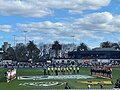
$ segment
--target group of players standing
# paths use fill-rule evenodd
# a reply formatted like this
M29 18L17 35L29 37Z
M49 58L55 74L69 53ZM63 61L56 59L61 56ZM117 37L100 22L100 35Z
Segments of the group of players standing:
M112 78L112 68L110 67L97 67L95 68L91 68L90 73L91 71L91 75L94 75L100 77L108 78Z
M78 67L47 67L49 68L44 68L44 75L66 75L75 74L79 74L80 68Z
M66 75L75 74L79 74L80 68L81 67L46 67L48 68L44 68L44 75ZM112 78L112 68L110 67L99 67L95 68L91 68L90 73L91 71L91 75L94 75L100 77L101 77L105 78L103 77L108 78Z

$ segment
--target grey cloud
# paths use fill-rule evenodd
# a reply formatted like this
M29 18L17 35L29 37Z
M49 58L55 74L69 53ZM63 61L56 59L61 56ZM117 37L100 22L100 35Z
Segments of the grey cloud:
M87 15L82 18L79 18L75 20L71 23L70 22L66 23L60 22L53 22L49 21L39 22L34 22L27 24L17 24L17 27L21 29L19 30L23 30L24 29L29 31L29 29L31 33L37 32L38 33L44 34L45 36L42 36L51 39L59 38L60 39L65 39L66 37L66 41L67 40L73 37L73 35L75 39L78 40L85 38L85 37L90 38L95 40L96 39L102 40L103 39L102 34L102 33L107 34L112 33L120 33L120 17L119 15L115 16L114 17L111 13L107 12L102 12L100 13L95 13ZM97 33L100 33L101 31L101 34L98 35Z
M109 32L120 32L120 23L119 25L120 20L120 16L119 15L117 16L113 16L111 13L107 12L103 12L101 13L95 13L85 16L84 18L76 19L73 24L77 27L82 29L85 30L94 31Z
M25 17L40 17L52 15L54 11L54 9L66 9L71 12L77 13L81 12L85 10L95 10L100 8L104 6L107 6L110 2L112 0L0 0L0 14L4 16L5 15L9 16L12 15L17 15Z

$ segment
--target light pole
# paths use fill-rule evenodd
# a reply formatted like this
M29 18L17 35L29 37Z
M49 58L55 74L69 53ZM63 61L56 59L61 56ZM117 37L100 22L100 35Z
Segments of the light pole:
M14 48L16 45L16 41L15 43L16 39L16 35L13 35L14 44Z
M74 28L75 30L74 25L70 24L72 25L70 25L72 29L72 35L71 36L73 40L73 46L75 43L74 44L75 39L75 35Z
M75 38L74 40L75 36L73 35L71 36L73 40L73 44L74 46L74 42Z
M25 35L24 38L25 36L25 44L26 46L27 36L26 35L27 31L28 30L23 30L23 31Z

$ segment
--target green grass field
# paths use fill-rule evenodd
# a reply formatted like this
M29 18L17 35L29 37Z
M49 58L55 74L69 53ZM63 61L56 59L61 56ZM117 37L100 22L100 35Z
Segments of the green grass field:
M4 73L4 72L8 70L6 69L0 69L0 90L36 90L41 89L39 90L46 89L64 89L64 84L60 85L52 86L45 87L41 86L42 87L38 87L32 86L34 87L28 86L23 86L18 84L30 82L60 82L65 83L63 82L68 82L68 83L72 89L82 89L80 88L84 89L87 88L87 84L81 83L81 81L89 81L87 80L94 81L106 81L111 79L96 78L92 79L86 79L88 80L82 79L76 79L64 80L66 79L60 80L18 80L16 79L9 83L9 84L5 82ZM31 68L27 69L23 68L24 69L17 69L17 76L32 76L43 75L43 70L38 68L32 69ZM107 89L112 89L114 86L114 84L117 78L120 78L120 69L118 68L113 68L113 79L110 80L114 83L111 85L104 85L104 88ZM80 68L80 74L83 75L90 75L89 68ZM91 88L101 88L97 85L92 85Z

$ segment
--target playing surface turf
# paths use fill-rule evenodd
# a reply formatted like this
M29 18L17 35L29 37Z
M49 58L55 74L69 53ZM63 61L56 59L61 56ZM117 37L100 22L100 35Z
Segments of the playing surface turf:
M112 79L108 79L98 78L97 77L89 79L56 79L48 80L50 79L46 80L20 80L16 79L9 83L9 84L5 82L4 73L4 72L8 70L9 69L0 69L0 90L34 90L51 89L64 89L64 83L67 82L68 82L68 83L72 89L82 89L80 88L84 89L88 87L87 86L89 82L89 81L93 81L89 83L93 83L95 85L91 85L91 88L95 88L96 89L101 87L97 84L94 83L102 83L107 85L102 86L106 89L112 89L114 86L114 84L117 78L120 78L120 69L118 68L113 68L112 75L113 73L113 77ZM24 68L20 69L17 69L17 76L39 76L43 75L43 70L39 68L33 68L35 69L31 68ZM80 73L78 74L82 75L86 75L90 76L89 68L80 68ZM112 85L110 81L112 81L113 84ZM48 86L46 85L47 83L48 85ZM108 83L110 84L107 84Z

